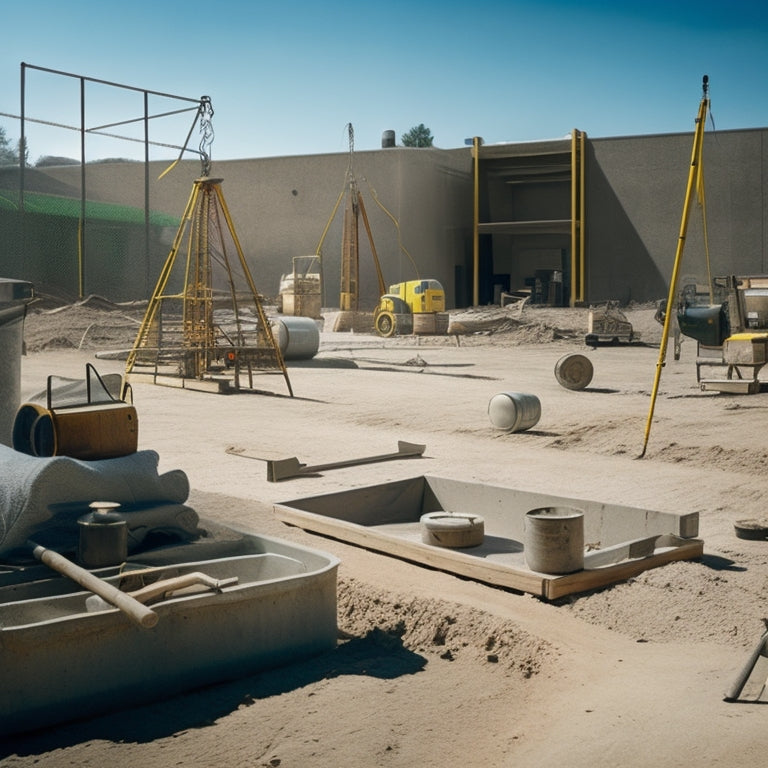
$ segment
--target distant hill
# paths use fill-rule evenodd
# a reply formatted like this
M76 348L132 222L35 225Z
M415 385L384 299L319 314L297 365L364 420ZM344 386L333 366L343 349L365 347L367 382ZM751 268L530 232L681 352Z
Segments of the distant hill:
M24 181L25 191L36 192L47 194L78 198L80 197L80 188L58 180L33 168L26 168L24 174ZM0 167L0 189L19 191L20 185L20 172L17 166Z

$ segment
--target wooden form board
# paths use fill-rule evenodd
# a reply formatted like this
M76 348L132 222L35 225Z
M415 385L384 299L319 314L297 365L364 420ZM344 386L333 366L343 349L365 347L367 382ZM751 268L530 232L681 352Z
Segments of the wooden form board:
M429 476L419 477L274 504L275 513L283 522L360 546L488 583L552 599L623 581L643 571L676 560L694 559L703 555L703 543L698 536L698 513L667 513ZM524 551L524 524L526 511L545 506L572 506L584 511L585 569L565 576L536 573L526 566ZM482 515L486 524L483 544L468 549L451 549L423 543L420 520L422 514L442 510Z

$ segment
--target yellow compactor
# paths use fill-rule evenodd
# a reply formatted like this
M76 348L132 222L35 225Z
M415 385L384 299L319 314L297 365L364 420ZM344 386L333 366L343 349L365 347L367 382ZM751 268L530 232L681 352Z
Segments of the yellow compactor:
M445 310L445 292L440 282L434 279L418 279L390 285L387 293L382 296L374 314L374 328L380 336L389 337L395 334L445 334L448 328L449 315Z

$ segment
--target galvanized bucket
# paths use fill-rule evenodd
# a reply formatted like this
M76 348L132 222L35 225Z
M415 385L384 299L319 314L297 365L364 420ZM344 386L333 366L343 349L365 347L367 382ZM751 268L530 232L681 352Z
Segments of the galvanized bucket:
M552 574L566 574L581 570L584 566L584 514L582 510L573 507L560 506L536 508L526 513L524 524L524 552L526 563L531 570L541 573Z

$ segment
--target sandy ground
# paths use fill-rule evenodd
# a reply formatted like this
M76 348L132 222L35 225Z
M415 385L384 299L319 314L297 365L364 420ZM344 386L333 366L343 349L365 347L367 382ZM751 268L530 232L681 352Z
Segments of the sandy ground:
M140 422L140 447L158 451L161 470L184 469L193 489L190 502L202 516L309 545L340 557L337 650L310 660L135 709L17 737L3 746L3 765L14 766L418 766L422 768L481 766L764 766L768 752L765 702L725 703L723 697L763 630L768 590L768 542L736 538L734 521L765 516L766 394L743 396L701 392L696 382L694 341L683 342L680 361L668 354L645 458L641 454L661 331L650 307L628 308L627 315L644 343L591 350L584 346L587 311L528 308L463 313L460 319L477 331L451 339L391 339L323 332L315 360L288 365L295 398L247 394L224 396L138 384L133 389ZM672 563L613 586L551 602L452 576L281 524L271 506L280 501L427 473L665 511L698 512L705 553L701 560ZM141 311L88 306L30 313L26 327L28 354L22 361L22 396L44 389L48 374L81 377L88 361L101 372L122 371L124 363L102 355L131 343ZM398 440L427 444L425 457L326 471L323 476L268 483L264 463L226 453L232 445L271 459L297 456L311 464L394 451ZM540 422L527 432L503 433L489 423L486 404L494 394L510 390L537 394L543 407ZM588 389L576 393L559 386L552 370L560 356L576 350L590 355L596 372ZM274 392L286 394L281 377L267 377Z

